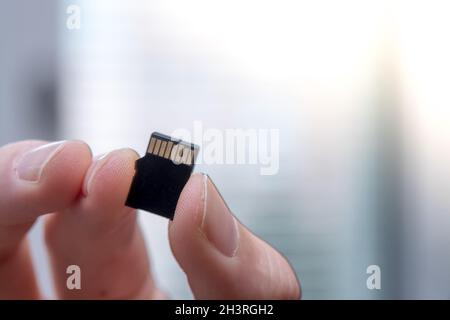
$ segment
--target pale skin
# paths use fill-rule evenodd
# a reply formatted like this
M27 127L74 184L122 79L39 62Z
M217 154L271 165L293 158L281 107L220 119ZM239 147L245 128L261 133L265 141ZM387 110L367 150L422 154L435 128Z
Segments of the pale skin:
M38 287L30 256L27 234L38 217L44 215L45 236L57 297L61 299L161 299L170 298L156 286L158 282L152 275L147 249L137 218L136 211L124 206L134 171L134 162L139 156L135 151L128 149L115 150L101 157L93 158L89 147L86 143L78 141L67 141L50 144L44 141L23 141L0 147L0 299L45 299ZM194 297L198 299L298 299L301 295L299 283L293 270L288 262L278 251L256 236L236 219L225 204L210 178L202 174L194 174L185 186L178 202L174 220L169 223L169 240L173 255L186 275ZM82 273L82 290L68 290L66 284L66 267L74 264L80 266Z

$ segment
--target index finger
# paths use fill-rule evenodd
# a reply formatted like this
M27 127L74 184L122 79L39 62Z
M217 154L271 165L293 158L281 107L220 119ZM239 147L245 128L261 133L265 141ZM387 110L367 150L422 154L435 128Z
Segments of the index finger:
M77 198L86 171L91 161L91 155L89 147L84 143L77 141L67 141L49 144L43 141L25 141L17 143L10 144L0 148L0 292L0 298L36 298L38 293L25 236L30 227L39 215L52 212L66 207Z

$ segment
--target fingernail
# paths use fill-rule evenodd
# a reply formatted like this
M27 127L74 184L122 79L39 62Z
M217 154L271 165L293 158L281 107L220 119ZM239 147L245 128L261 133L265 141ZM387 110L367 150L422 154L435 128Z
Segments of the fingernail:
M87 172L85 176L85 177L82 190L84 196L88 196L92 183L96 174L104 165L107 161L107 159L111 153L110 151L109 153L105 153L97 156L93 158L93 162Z
M65 140L57 142L46 144L31 150L22 155L22 157L18 159L14 169L19 179L31 182L38 182L41 178L43 172L48 163L61 151L64 146Z
M208 176L204 174L204 185L205 199L202 224L202 229L209 241L222 253L227 256L232 257L236 254L239 244L239 233L236 219L231 212L214 184Z

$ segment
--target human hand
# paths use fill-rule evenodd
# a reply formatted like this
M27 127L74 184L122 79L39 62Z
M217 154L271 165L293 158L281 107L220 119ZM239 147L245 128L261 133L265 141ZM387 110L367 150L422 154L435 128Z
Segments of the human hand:
M137 153L129 149L121 149L93 159L89 147L81 141L67 141L49 144L42 141L24 141L0 147L0 299L42 299L33 271L27 238L27 233L38 216L49 213L45 218L45 238L49 253L58 299L158 299L166 297L158 288L152 276L142 232L137 222L136 211L124 206L134 172L134 162L138 157ZM300 297L300 287L294 272L285 258L268 244L254 235L233 216L208 176L201 174L194 174L187 183L179 199L174 220L169 223L169 240L173 254L186 275L195 299L296 299ZM69 291L66 286L66 267L74 264L80 266L82 273L82 289Z

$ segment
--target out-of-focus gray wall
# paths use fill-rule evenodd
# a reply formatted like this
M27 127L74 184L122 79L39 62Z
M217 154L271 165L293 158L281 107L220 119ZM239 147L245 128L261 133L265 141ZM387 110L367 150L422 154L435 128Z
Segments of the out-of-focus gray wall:
M58 109L57 102L58 80L58 33L57 18L60 8L56 0L29 1L25 0L5 0L0 2L0 145L24 139L33 139L54 140L58 139ZM52 280L49 274L47 257L42 238L42 225L39 221L33 228L30 235L33 257L39 282L46 297L52 297Z
M56 17L58 8L57 1L52 0L36 1L16 0L18 1L7 0L0 3L0 144L27 138L46 139L54 139L57 135L57 111L56 102L58 53Z

